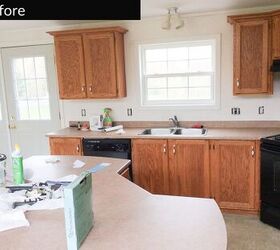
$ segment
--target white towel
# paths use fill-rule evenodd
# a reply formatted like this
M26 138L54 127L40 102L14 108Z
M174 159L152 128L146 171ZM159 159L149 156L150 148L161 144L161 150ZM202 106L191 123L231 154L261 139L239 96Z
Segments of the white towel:
M30 225L24 214L24 211L18 210L13 210L11 211L6 211L4 212L0 211L0 232L3 231L11 229Z

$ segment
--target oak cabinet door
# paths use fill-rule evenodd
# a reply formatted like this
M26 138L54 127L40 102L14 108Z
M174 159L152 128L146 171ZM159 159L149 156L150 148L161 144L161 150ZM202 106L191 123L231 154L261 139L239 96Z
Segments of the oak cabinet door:
M117 97L116 65L114 33L101 33L97 34L93 33L83 34L85 58L86 77L88 97L100 98L109 97L107 98Z
M83 44L81 35L66 35L62 36L55 36L55 46L56 58L57 70L59 89L59 94L61 99L75 99L86 98L86 89L84 64L83 53Z
M230 209L242 209L240 210L254 209L255 197L255 168L256 164L255 153L255 141L215 141L213 145L213 150L211 150L211 156L213 156L211 164L212 178L212 190L215 199L221 208Z
M168 172L167 174L168 164L167 141L168 140L137 139L132 140L132 163L133 181L138 185L144 189L154 194L167 194L169 189L168 180Z
M273 59L280 59L280 15L278 15L273 17L273 27L272 31L273 43Z
M170 195L176 195L198 197L210 197L210 189L209 160L209 150L208 141L204 140L168 140L169 148L169 177Z
M234 61L233 65L234 69L234 73L233 86L234 94L247 94L268 93L272 92L271 87L271 75L269 70L271 58L270 47L270 43L269 20L253 20L251 21L244 21L234 24Z
M49 138L50 149L51 155L82 155L82 148L81 139L77 138Z

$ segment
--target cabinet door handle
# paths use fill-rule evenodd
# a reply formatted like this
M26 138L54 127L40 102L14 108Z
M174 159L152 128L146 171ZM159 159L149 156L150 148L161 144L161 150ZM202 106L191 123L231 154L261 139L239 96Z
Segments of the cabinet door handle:
M166 153L166 145L164 144L163 148L163 152Z
M84 84L81 88L82 92L85 92L85 86Z
M240 86L240 80L237 78L236 84L239 89Z
M77 151L79 154L80 150L80 145L77 145L76 149L76 153Z
M172 149L174 155L176 152L176 145L173 145L173 151Z
M255 152L254 147L252 145L251 150L251 154L253 158L255 154Z
M89 87L89 91L92 92L93 90L93 88L91 84Z

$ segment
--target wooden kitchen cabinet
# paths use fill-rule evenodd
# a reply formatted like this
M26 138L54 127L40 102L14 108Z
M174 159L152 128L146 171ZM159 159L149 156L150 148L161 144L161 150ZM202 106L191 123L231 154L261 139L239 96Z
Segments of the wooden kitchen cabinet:
M169 192L168 173L168 163L167 140L163 140L157 139L156 140L150 139L134 139L132 142L132 155L133 181L138 185L144 189L154 194L166 194Z
M208 142L203 140L165 140L135 139L133 142L132 158L133 174L133 179L135 183L151 193L160 194L166 194L187 196L200 197L210 197L209 183L210 179L209 172L209 155Z
M256 163L256 145L255 141L237 141L219 140L211 142L211 184L212 194L219 206L223 209L246 210L256 210L256 188L257 182Z
M61 99L69 99L67 98L75 99L79 99L86 98L86 88L84 67L83 54L82 37L79 35L70 35L66 36L60 36L56 37L55 42L56 63L59 88L59 94Z
M209 150L208 141L204 140L168 140L169 148L169 169L168 173L169 177L169 183L170 187L169 192L172 195L177 195L199 197L210 197L210 185L209 162Z
M267 19L247 19L245 20L237 20L233 22L234 28L234 34L233 71L233 91L234 95L243 94L251 94L272 93L272 79L270 71L271 61L271 42L270 21Z
M120 27L108 27L110 28L87 29L79 30L61 31L49 32L54 38L55 44L56 62L59 86L60 99L74 99L97 98L118 98L126 96L125 66L124 63L124 34L127 30Z
M272 24L272 46L273 50L272 51L273 55L273 59L280 59L280 13L274 16L273 15Z
M50 153L52 155L82 155L82 143L80 138L70 138L60 137L62 138L55 137L51 137L50 139L49 137Z

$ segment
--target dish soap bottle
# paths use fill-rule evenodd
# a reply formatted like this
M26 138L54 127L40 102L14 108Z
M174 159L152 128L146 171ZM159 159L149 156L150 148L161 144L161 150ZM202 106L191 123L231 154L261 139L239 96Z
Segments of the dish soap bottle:
M110 116L110 112L113 110L110 108L104 108L103 113L104 111L103 126L106 128L112 127L112 118Z
M13 176L13 180L14 184L20 184L24 183L23 168L23 157L21 153L20 148L18 144L15 145L15 150L12 154L12 162Z

